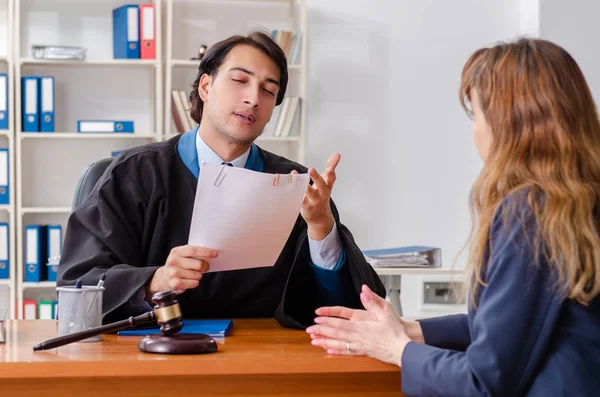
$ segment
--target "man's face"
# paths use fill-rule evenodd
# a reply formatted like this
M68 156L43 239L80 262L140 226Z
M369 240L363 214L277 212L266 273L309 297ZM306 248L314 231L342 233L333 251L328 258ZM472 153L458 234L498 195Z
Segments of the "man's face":
M203 110L204 114L202 122L209 122L217 133L225 136L232 142L240 144L250 144L262 133L265 126L270 119L279 90L280 72L279 68L274 61L261 51L249 45L236 45L228 54L215 76L203 75L198 88L200 98L204 101Z

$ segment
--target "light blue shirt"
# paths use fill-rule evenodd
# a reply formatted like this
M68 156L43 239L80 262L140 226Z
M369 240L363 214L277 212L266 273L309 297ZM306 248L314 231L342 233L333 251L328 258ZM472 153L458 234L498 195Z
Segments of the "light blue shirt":
M337 226L334 220L334 225L330 233L322 240L314 240L308 235L311 260L315 266L331 270L337 265L342 253L342 244L340 236L337 230ZM199 168L203 162L221 164L225 161L209 147L202 139L198 132L196 135L196 145ZM250 153L250 148L244 154L229 162L235 167L244 168Z

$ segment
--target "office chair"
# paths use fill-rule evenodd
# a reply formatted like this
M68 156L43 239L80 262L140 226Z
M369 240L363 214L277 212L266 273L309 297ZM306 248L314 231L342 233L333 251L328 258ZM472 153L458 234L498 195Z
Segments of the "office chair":
M83 172L77 181L74 192L72 204L72 210L82 204L89 195L98 181L114 158L104 158L94 162L85 168Z

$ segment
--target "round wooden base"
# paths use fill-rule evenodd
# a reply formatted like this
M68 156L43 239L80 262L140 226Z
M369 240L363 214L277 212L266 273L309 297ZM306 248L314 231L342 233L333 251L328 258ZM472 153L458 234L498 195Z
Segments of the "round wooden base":
M210 336L203 334L176 334L171 336L157 335L148 335L141 340L138 346L140 350L147 353L170 354L203 354L217 352L217 344Z

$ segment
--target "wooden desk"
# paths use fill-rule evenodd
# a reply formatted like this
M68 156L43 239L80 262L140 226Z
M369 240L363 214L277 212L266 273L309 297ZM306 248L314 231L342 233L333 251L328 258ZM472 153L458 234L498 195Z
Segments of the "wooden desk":
M53 320L11 320L6 322L7 344L0 344L0 395L5 396L153 396L167 397L188 395L209 396L220 395L233 396L400 396L400 368L365 357L328 357L323 350L310 344L310 337L304 331L292 330L281 327L272 319L234 320L232 334L218 342L218 352L213 354L180 356L147 354L138 350L137 344L141 337L104 335L102 342L80 342L45 351L34 352L32 346L57 335L57 323Z

